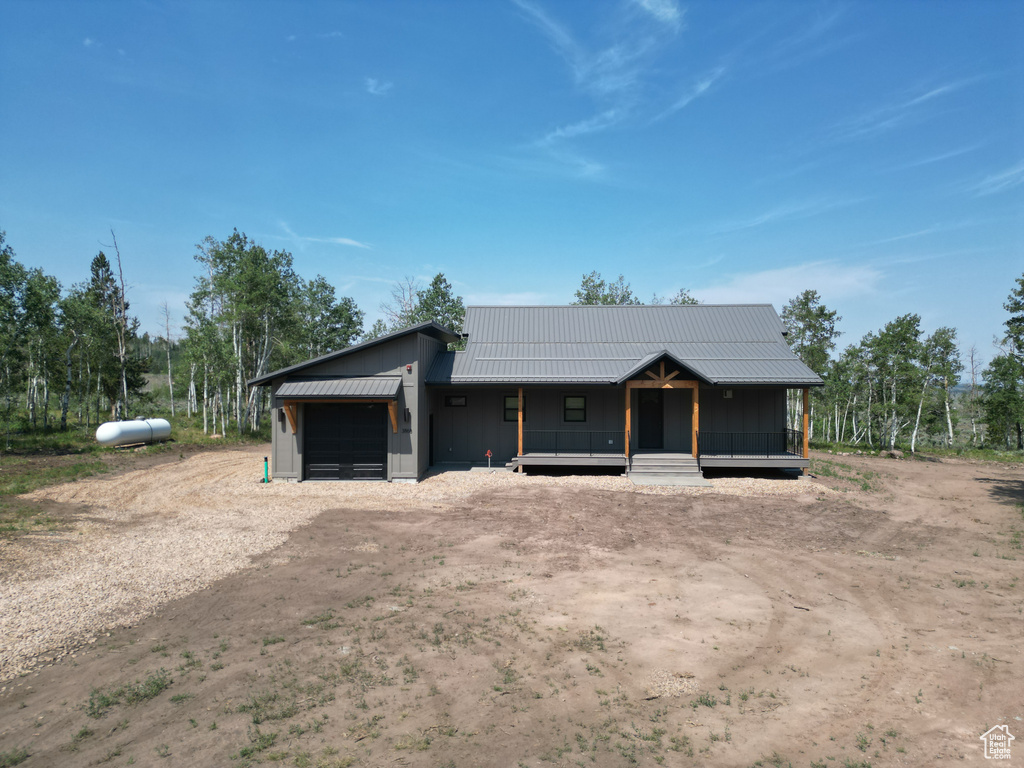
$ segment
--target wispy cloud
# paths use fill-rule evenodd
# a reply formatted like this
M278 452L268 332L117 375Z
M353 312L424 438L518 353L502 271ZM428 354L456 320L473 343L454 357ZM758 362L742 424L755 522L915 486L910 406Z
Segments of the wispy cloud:
M623 111L617 108L608 110L592 117L584 120L554 129L538 142L542 145L549 145L559 140L572 138L602 131L614 125L622 119Z
M607 169L604 164L566 147L553 145L544 148L545 157L506 157L498 159L505 167L520 172L540 173L550 175L567 177L585 180L598 180L605 177Z
M1024 184L1024 160L1006 169L990 175L969 187L977 196L985 196L1004 192Z
M941 153L920 158L916 160L893 166L886 170L893 171L898 171L911 169L945 161L980 149L984 144L978 143L972 145Z
M935 261L950 258L956 258L961 259L966 256L975 256L995 252L994 248L966 248L947 251L936 251L929 249L924 253L897 255L885 255L884 262L886 266L913 264Z
M633 0L635 4L652 16L657 21L668 26L675 31L679 30L683 23L684 13L674 0Z
M840 200L825 199L785 204L776 207L752 217L724 222L712 231L716 234L723 234L750 229L793 219L801 219L822 214L832 210L856 204L864 200L860 199Z
M302 236L295 232L287 223L282 221L280 225L282 229L286 234L287 238L297 242L306 243L318 243L340 245L365 249L372 249L371 245L353 239L341 237L320 237Z
M588 50L562 25L555 20L539 5L528 0L512 0L524 12L527 19L542 32L558 55L566 62L577 85L598 96L607 96L627 91L637 83L640 71L640 61L655 43L650 37L625 34L613 43L595 52Z
M606 25L601 32L605 37L601 44L588 43L534 0L512 0L522 13L524 19L538 30L566 66L572 81L581 93L595 101L594 113L590 116L550 128L531 144L534 151L541 151L549 155L543 166L560 165L575 178L596 179L605 176L605 164L586 157L572 146L575 140L630 124L640 114L652 108L643 102L654 68L654 58L667 39L682 26L683 14L675 0L631 0L642 13L620 17L615 24Z
M659 120L683 109L710 89L726 72L725 67L717 67L697 79L672 105L654 119Z
M850 140L874 136L894 129L908 122L921 119L928 114L925 106L940 98L956 92L975 82L978 78L968 78L954 81L916 93L849 118L835 125L833 129L833 137L837 140Z
M375 96L386 96L392 89L394 84L389 81L382 81L375 78L368 78L365 79L365 87L367 92Z
M300 238L305 242L323 243L350 246L365 249L371 249L371 245L348 238L336 237L321 238L311 237Z
M991 223L991 221L972 219L965 219L931 226L913 231L861 243L851 247L856 248L864 248L922 238L934 235Z
M857 37L850 35L836 35L835 31L846 12L844 7L836 5L817 10L792 34L781 36L770 49L765 59L757 65L760 69L775 72L801 65L836 51L852 42Z
M85 48L94 47L100 45L94 38L87 37L83 40L82 44Z
M877 293L883 284L884 273L881 269L867 264L844 264L833 261L820 261L761 271L736 274L719 284L693 291L704 303L758 303L769 302L779 309L792 297L807 289L815 289L831 303L860 298Z
M760 4L744 4L752 12L742 30L754 29L729 52L721 57L730 65L730 70L748 77L756 78L768 75L775 76L779 71L799 66L836 51L857 39L857 35L839 32L840 23L846 14L846 8L837 2L800 3L783 6Z
M952 227L935 226L899 235L869 241L861 244L860 247L868 247L889 244L924 237L941 232L946 231Z
M319 33L315 36L319 39L337 39L345 37L344 33L335 30L327 32Z

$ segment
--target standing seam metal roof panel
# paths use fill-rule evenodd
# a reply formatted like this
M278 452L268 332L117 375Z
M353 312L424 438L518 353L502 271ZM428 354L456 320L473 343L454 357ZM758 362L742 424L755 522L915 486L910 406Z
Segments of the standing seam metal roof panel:
M465 326L469 337L466 351L437 360L428 373L428 383L547 382L616 382L636 366L645 356L665 350L699 377L713 383L746 383L819 385L823 382L795 356L783 338L784 327L771 305L737 305L468 307Z
M388 399L396 397L402 385L402 377L388 376L376 376L372 377L359 377L329 378L286 381L280 385L275 394L278 399L297 398L351 398L364 399L377 398Z

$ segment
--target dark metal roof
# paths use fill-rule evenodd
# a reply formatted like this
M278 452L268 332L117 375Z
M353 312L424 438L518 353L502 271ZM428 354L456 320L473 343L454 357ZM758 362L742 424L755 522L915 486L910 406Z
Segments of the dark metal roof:
M427 382L461 384L570 382L619 384L664 356L689 370L700 379L713 384L781 384L805 386L822 385L822 380L793 354L783 337L784 327L772 305L645 305L617 306L469 307L466 316L467 347L464 352L439 354L427 373Z
M610 343L749 342L781 340L784 327L771 304L755 305L627 305L472 307L467 309L464 328L469 338L476 341L527 343Z
M431 321L413 326L333 352L321 356L301 363L283 368L253 379L247 382L248 386L256 386L268 384L275 379L297 373L322 363L348 355L379 345L412 333L422 333L448 343L454 343L460 338L449 329Z
M396 398L402 385L402 378L398 376L373 376L365 377L326 378L286 381L280 386L275 394L278 399L335 398Z

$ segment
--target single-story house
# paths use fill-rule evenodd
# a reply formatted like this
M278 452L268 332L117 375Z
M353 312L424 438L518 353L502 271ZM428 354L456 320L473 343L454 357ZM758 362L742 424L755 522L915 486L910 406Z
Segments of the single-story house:
M516 467L563 465L620 467L627 473L699 471L708 467L807 468L807 390L824 382L793 354L785 340L786 329L771 305L698 305L584 306L480 306L466 309L463 351L448 351L458 336L435 323L424 323L261 376L248 383L272 387L272 475L277 480L371 479L415 482L433 465L491 462ZM787 390L803 390L804 431L786 428Z

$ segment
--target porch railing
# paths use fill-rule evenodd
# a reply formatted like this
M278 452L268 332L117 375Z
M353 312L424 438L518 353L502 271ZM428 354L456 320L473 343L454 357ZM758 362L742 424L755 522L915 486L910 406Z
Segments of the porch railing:
M600 454L623 454L625 450L624 431L542 430L523 430L523 453L544 453L556 455L565 454L591 455Z
M698 447L700 456L724 456L762 458L790 455L802 456L803 432L795 430L786 429L775 432L700 432L698 436Z

